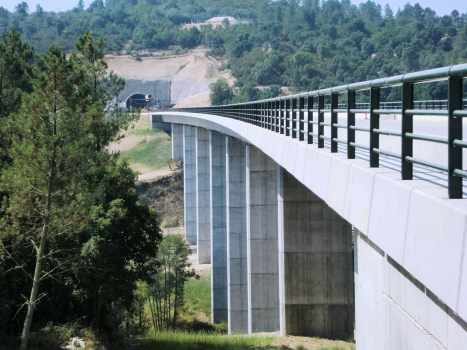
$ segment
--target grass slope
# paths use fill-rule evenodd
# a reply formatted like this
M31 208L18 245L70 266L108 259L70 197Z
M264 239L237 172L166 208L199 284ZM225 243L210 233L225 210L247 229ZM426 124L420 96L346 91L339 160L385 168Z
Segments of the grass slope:
M147 168L151 171L166 168L168 167L167 160L171 158L171 138L164 134L159 133L156 138L153 138L148 141L144 137L141 142L131 149L120 153L121 159L126 158L133 169L138 169L142 166ZM140 136L148 136L156 134L150 129L149 130L141 129L133 131L133 134Z
M210 318L211 312L211 271L209 270L199 271L200 279L190 278L187 282L185 286L185 299L187 307L186 312L191 315L196 316L197 313L202 312Z
M181 350L219 350L223 349L234 350L259 348L263 349L272 348L267 346L272 342L273 338L269 337L230 336L213 333L214 334L200 332L194 333L176 331L174 332L159 332L149 336L145 339L140 341L134 349L141 350L170 350L174 349Z

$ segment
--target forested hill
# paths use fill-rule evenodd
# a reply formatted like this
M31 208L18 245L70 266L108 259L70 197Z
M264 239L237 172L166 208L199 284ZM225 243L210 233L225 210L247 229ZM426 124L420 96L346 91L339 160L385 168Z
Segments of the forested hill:
M106 0L96 0L86 9L81 0L73 10L59 13L44 12L39 5L31 14L25 3L20 3L12 14L0 6L0 32L13 25L23 33L23 39L29 42L38 51L44 51L53 42L68 50L73 48L77 37L86 30L92 30L94 34L104 35L106 51L122 54L135 50L155 50L166 49L178 45L183 49L203 45L211 49L210 55L228 59L227 67L231 69L240 87L247 83L263 85L287 85L297 90L308 90L414 71L433 68L467 61L467 15L454 10L450 16L439 17L432 9L408 5L395 13L387 6L383 8L370 1L357 6L351 5L350 0L304 0L302 4L294 0L269 1L241 0ZM233 16L239 23L215 27L183 28L183 24L205 21L214 16Z

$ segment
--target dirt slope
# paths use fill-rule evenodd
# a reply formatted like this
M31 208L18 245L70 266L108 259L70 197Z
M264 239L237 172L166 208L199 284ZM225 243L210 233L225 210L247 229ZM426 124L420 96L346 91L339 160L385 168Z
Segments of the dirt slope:
M204 59L206 50L200 49L190 51L188 54L178 55L162 56L159 54L156 56L143 57L140 62L129 56L120 56L110 55L106 56L109 68L122 77L129 79L149 80L171 80L171 98L176 104L193 96L209 92L209 85L220 77L225 77L230 78L229 74L219 74L216 67ZM206 99L204 98L199 103L206 103Z
M159 215L159 225L162 227L174 227L183 225L184 219L184 208L183 203L184 199L183 184L183 171L178 171L151 182L141 182L137 183L135 188L142 203L154 207Z

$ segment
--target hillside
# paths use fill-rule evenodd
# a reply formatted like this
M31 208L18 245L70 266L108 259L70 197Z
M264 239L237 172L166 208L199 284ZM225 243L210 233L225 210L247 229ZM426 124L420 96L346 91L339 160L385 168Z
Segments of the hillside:
M39 5L31 14L27 6L18 6L16 12L10 13L0 6L0 31L6 31L12 24L22 32L23 39L28 41L39 51L44 51L52 41L68 50L72 49L77 38L86 30L92 30L94 35L104 35L106 52L118 55L131 55L142 60L138 70L123 67L129 77L166 76L164 64L158 61L161 69L144 69L151 66L153 59L144 57L148 55L170 55L174 53L186 53L193 48L202 48L201 57L206 53L223 63L220 69L230 68L236 80L234 95L222 102L239 102L272 96L272 92L260 93L254 86L288 86L294 91L315 89L455 64L467 61L467 14L454 10L450 15L438 16L432 9L408 4L395 12L387 4L384 8L370 0L355 7L350 1L327 0L281 1L172 0L150 1L116 0L94 0L86 9L82 1L72 10L61 13L44 12ZM209 84L204 70L199 71L194 64L191 68L183 68L185 59L181 58L169 68L180 73L172 82L177 102L206 91ZM446 91L433 84L416 90L416 99L444 99ZM225 23L221 26L200 25L215 16L232 16L238 23ZM191 75L204 77L202 83ZM188 29L185 25L191 23L199 24ZM119 63L112 65L118 73ZM128 56L121 61L130 64ZM187 60L195 60L188 53Z

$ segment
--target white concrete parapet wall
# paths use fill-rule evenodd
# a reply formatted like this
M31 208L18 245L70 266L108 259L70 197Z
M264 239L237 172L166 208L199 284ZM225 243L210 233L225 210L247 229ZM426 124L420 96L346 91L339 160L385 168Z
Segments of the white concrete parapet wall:
M260 150L253 146L247 146L247 173L246 177L247 187L246 197L247 201L247 240L248 262L248 332L273 332L279 330L279 290L278 235L277 194L277 164Z
M209 137L209 131L203 128L198 127L196 130L196 206L197 228L197 252L198 264L211 264L211 237L210 198L210 180Z
M196 194L196 141L195 136L196 128L188 125L183 125L183 142L184 164L184 207L185 229L185 239L192 244L197 244L197 218L196 201L197 203Z
M231 137L226 137L226 151L227 155L226 166L227 240L227 263L228 285L228 330L229 334L236 333L246 333L248 330L248 314L247 265L247 236L246 197L246 144L241 140Z
M214 324L228 319L227 284L227 223L226 200L226 145L225 136L215 131L210 131L210 179L211 239L211 317Z

